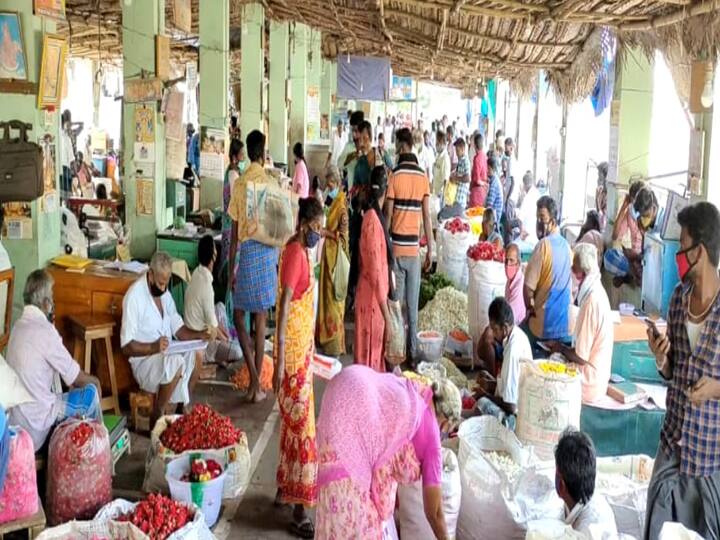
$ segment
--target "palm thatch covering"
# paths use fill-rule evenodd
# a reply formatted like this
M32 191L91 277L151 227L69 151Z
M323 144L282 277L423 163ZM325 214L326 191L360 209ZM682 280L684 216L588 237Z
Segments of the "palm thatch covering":
M304 23L323 32L323 55L332 58L345 54L386 56L390 58L395 73L443 83L472 91L483 78L500 77L510 80L519 90L533 87L538 70L544 70L558 94L569 101L583 98L591 91L601 60L601 32L606 28L617 37L620 57L627 46L639 46L650 53L659 47L669 57L685 64L698 57L715 58L720 40L720 0L261 0L268 18ZM71 54L111 58L120 56L122 47L121 0L67 0L68 24L62 28L71 38ZM180 61L197 53L198 0L193 0L193 29L188 35L171 28L173 0L166 0L168 33L173 37L173 54ZM231 34L241 26L243 0L231 0Z

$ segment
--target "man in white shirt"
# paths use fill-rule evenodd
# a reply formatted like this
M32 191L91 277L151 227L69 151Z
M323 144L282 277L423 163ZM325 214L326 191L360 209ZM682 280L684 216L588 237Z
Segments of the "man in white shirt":
M602 495L594 494L596 475L596 455L592 441L588 435L569 427L562 433L555 450L556 475L555 482L557 494L565 504L565 523L571 526L574 530L584 534L589 538L616 538L618 534L614 514L607 501Z
M215 362L223 367L242 358L242 353L238 344L230 343L229 331L220 321L216 312L225 310L224 304L214 305L213 270L217 257L214 238L210 235L204 235L198 243L198 253L199 265L193 272L191 280L185 293L184 310L185 324L190 330L209 333L210 339L205 354L205 360L210 363Z
M523 177L523 193L518 214L518 216L522 223L521 240L532 248L538 243L537 232L537 202L540 196L539 192L535 186L535 182L532 174L529 170Z
M428 177L431 186L434 178L432 178L434 161L430 153L424 144L423 135L422 131L416 131L413 135L413 140L414 150L418 160L418 164L422 167Z
M32 272L28 277L23 291L24 307L22 314L13 327L7 350L7 364L13 369L33 400L10 408L10 423L22 427L30 434L36 452L42 448L53 426L68 417L80 415L102 420L99 397L100 384L97 378L83 372L64 346L61 338L54 325L53 278L43 269ZM55 379L59 376L70 389L66 394L55 392Z
M336 131L332 133L332 136L329 150L325 165L326 171L329 165L336 166L339 158L344 148L347 141L347 137L343 127L342 119L338 121Z
M155 407L151 418L153 422L161 415L166 413L165 409L168 404L189 404L192 391L199 376L200 355L193 352L165 355L172 338L179 340L208 339L209 332L189 330L177 312L169 287L172 271L172 258L166 253L158 251L152 257L149 271L129 288L123 301L123 314L120 340L123 354L129 357L133 374L141 389L150 393L156 394Z
M488 414L494 416L508 428L514 430L518 403L518 392L521 361L532 361L533 357L529 339L519 326L515 325L515 317L511 306L504 297L497 297L491 303L488 309L489 321L489 328L497 345L502 347L502 367L496 383L495 393L491 394L482 391L476 407L481 414Z
M442 202L442 198L445 187L450 177L451 169L450 158L447 150L446 135L443 130L438 130L436 134L436 145L437 153L433 168L432 182L431 186L433 194L441 198L441 207L445 205Z
M62 123L60 137L60 160L62 168L62 182L60 187L62 198L69 198L71 189L72 167L75 160L75 155L71 135L71 115L70 111L66 109L62 114L61 123Z

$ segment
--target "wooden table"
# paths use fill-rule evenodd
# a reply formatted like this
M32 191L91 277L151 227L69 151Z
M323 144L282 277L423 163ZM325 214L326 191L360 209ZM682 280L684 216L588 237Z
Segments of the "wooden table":
M118 392L122 401L129 391L137 387L132 374L128 359L121 354L119 339L122 317L122 305L124 296L128 288L141 276L134 273L106 269L97 263L92 263L83 273L71 272L51 264L48 269L54 280L55 324L68 351L74 351L74 342L69 320L69 315L110 315L115 322L117 330L112 337ZM110 378L106 363L101 362L95 374L100 378L104 393L110 391Z

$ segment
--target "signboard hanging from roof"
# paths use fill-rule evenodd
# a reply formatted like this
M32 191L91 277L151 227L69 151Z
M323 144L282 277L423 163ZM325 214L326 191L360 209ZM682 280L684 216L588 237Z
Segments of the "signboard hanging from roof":
M416 86L414 80L410 77L404 77L393 75L392 77L390 91L390 100L395 101L414 101L416 98Z
M383 101L387 100L390 92L390 78L391 72L389 58L384 58L338 55L337 60L337 98Z

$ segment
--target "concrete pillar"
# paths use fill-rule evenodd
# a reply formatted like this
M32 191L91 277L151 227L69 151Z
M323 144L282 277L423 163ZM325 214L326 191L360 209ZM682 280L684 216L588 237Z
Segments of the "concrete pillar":
M200 43L199 63L200 77L199 125L227 131L228 121L229 55L229 0L200 1L199 39ZM201 208L215 208L223 204L221 179L201 178Z
M320 142L321 90L322 67L321 36L320 32L315 30L310 29L307 34L308 38L307 83L306 108L307 123L306 128L306 140L308 144L311 144ZM314 104L312 110L310 106L312 102Z
M37 96L8 93L3 93L0 102L0 119L5 121L15 119L32 124L32 130L27 134L30 141L37 141L49 133L54 139L56 152L55 193L55 210L49 211L40 198L30 203L32 218L32 239L3 239L2 243L8 252L11 263L15 269L14 297L12 304L14 315L18 315L23 306L22 293L27 276L32 271L45 265L49 259L60 253L60 232L58 179L62 170L60 159L59 122L60 110L47 114L37 108ZM0 10L17 12L20 17L27 63L26 68L29 81L36 84L39 80L43 32L56 33L56 22L33 15L32 3L25 0L0 0Z
M642 52L636 49L631 49L622 63L622 68L617 75L611 112L609 173L607 179L626 186L630 177L634 175L648 176L653 94L653 62Z
M160 122L161 116L158 112L158 101L141 103L125 103L123 116L126 210L126 220L131 229L131 255L135 258L147 259L152 256L156 245L156 232L169 224L165 204L166 193L165 188L165 143L164 124ZM164 32L165 24L165 0L147 0L143 2L123 2L123 55L124 77L125 81L140 78L142 71L155 75L155 36ZM154 131L155 162L153 174L138 176L134 146L136 138L135 111L142 106L155 110ZM153 206L151 215L138 215L137 209L138 179L153 181Z
M705 159L707 159L707 168L702 176L704 183L704 188L703 192L706 199L720 207L720 136L715 137L709 137L710 141L706 141L706 148ZM720 61L716 66L716 70L714 86L714 107L720 107ZM720 114L706 113L711 116L710 123L710 131L720 134Z
M243 7L243 14L241 40L242 55L241 72L241 99L240 124L242 137L246 138L251 131L258 129L263 130L262 105L262 93L264 73L264 10L261 4L248 4Z
M332 111L335 100L337 85L337 65L335 61L323 59L322 64L321 93L321 120L323 115L327 115L328 131L328 140L332 139L332 133L335 128L332 121ZM391 143L388 140L387 144Z
M287 90L289 55L289 23L270 21L269 64L269 133L267 134L270 153L274 161L288 163L288 123Z
M291 88L289 143L290 147L299 142L305 144L306 140L307 124L306 103L308 82L307 78L308 64L308 45L310 30L305 24L296 23L290 26L290 82Z

